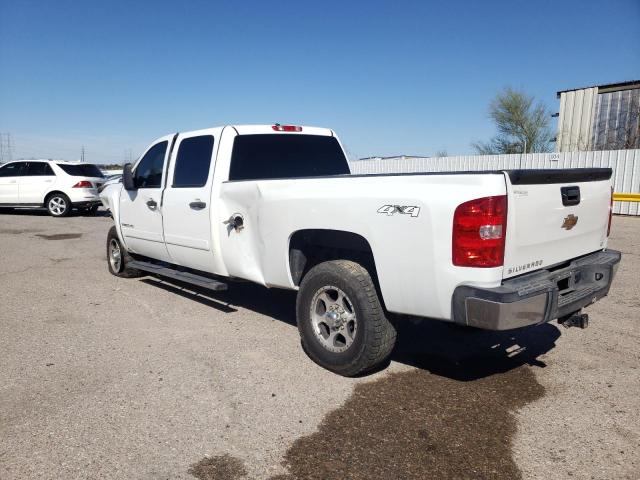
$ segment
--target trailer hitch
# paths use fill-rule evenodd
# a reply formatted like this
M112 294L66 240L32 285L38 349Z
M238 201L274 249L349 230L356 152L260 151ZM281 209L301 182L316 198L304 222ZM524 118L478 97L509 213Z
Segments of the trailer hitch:
M582 329L586 329L589 323L589 319L588 314L578 313L580 312L575 312L565 316L558 319L558 322L566 328L574 327L578 327Z

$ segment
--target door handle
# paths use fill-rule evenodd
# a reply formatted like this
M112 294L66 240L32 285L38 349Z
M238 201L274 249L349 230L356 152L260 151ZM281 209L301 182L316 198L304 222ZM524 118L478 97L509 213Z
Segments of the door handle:
M147 199L146 205L147 205L149 209L154 210L157 208L157 203L155 200L151 199L149 199L148 201Z
M195 201L190 203L189 204L190 208L196 210L201 210L205 208L206 207L206 203L201 201Z

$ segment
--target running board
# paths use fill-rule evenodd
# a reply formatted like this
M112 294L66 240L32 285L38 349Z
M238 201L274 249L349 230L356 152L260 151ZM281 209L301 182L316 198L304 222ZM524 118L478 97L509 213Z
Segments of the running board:
M227 290L227 284L207 277L188 272L175 270L175 269L162 266L154 263L142 261L130 261L126 266L161 276L167 277L187 283L199 286L214 291L222 291Z

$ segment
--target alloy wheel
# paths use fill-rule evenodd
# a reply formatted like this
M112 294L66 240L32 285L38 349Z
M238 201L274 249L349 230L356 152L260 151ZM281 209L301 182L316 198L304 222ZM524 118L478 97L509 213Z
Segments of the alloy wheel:
M357 333L357 320L355 310L351 301L344 291L334 286L324 286L315 293L311 303L311 320L314 332L321 345L326 349L333 352L344 352L352 345Z

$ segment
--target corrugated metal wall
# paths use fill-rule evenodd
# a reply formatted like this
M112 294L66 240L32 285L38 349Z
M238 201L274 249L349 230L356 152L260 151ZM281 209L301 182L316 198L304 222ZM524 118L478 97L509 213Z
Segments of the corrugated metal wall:
M351 170L353 174L397 173L455 171L467 171L529 168L533 169L550 168L612 167L613 171L614 191L620 193L640 193L640 149L630 150L602 151L497 155L480 155L425 158L392 158L359 160L350 162ZM640 204L631 202L615 202L614 213L632 215L640 215Z
M596 150L607 148L611 149L636 148L640 146L640 88L624 90L598 94L593 127L593 137L591 143L591 149Z
M593 87L572 91L562 92L560 96L560 106L556 147L558 151L563 152L589 149L591 145L593 124L596 106L596 100L598 96L598 87Z

